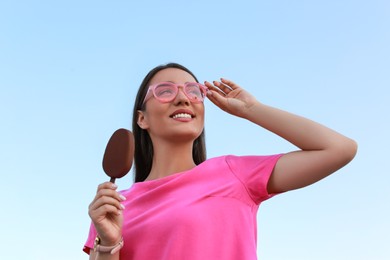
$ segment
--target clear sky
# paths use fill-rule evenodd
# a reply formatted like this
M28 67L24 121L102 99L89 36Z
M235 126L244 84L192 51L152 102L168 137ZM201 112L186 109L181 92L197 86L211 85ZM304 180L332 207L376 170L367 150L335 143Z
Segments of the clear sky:
M101 166L105 145L116 128L130 128L132 106L138 86L147 72L156 65L172 61L178 62L190 68L201 81L225 77L233 80L253 94L262 102L318 121L356 140L359 144L359 151L353 162L326 179L309 187L272 198L261 206L258 216L258 259L270 260L289 259L328 259L337 260L390 259L390 218L389 193L390 173L387 165L389 148L390 58L390 2L386 0L268 1L116 1L74 1L34 1L2 0L0 4L0 170L1 177L0 259L77 260L88 259L81 249L87 236L90 220L86 211L98 184L107 180ZM227 154L272 154L297 149L282 139L244 120L227 115L206 101L206 137L209 157ZM132 185L132 173L117 182L121 190Z

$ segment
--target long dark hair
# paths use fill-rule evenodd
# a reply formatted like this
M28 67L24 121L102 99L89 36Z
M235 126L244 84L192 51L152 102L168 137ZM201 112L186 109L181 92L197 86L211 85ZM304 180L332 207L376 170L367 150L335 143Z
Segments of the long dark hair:
M132 128L135 142L134 164L135 168L135 182L141 182L145 180L149 174L151 170L153 158L153 147L151 139L147 131L139 127L137 123L139 110L144 110L145 106L142 104L145 97L150 80L154 77L155 74L164 69L170 68L174 68L182 70L190 74L198 83L198 81L194 74L188 68L176 63L170 63L158 66L152 69L144 78L139 88L136 98L133 110ZM195 164L197 165L206 160L205 134L203 129L201 135L194 141L192 153Z

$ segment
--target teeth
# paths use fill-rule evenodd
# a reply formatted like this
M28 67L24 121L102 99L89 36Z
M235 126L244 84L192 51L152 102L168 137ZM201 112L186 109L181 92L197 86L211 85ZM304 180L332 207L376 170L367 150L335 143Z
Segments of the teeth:
M189 114L184 113L180 113L175 115L174 114L173 118L191 118L193 117Z

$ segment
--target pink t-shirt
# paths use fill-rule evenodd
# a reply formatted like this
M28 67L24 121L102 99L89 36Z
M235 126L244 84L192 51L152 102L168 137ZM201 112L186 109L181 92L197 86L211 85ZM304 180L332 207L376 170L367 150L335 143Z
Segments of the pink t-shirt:
M280 155L267 156L223 156L207 160L193 169L155 180L135 183L130 189L120 192L128 199L122 203L125 205L123 230L124 246L120 252L120 259L155 260L172 260L176 259L197 260L221 259L242 260L257 259L256 252L257 232L256 215L260 203L274 195L267 192L267 182ZM89 234L83 250L88 253L94 242L96 232L92 224Z

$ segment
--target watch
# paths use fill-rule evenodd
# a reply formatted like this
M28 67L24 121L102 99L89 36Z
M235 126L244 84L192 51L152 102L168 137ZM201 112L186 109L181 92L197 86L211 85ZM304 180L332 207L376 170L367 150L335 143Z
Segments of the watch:
M113 246L104 246L100 245L101 241L101 240L98 236L95 238L94 247L94 251L97 252L114 254L120 250L123 246L124 245L123 236L121 239L119 243Z

